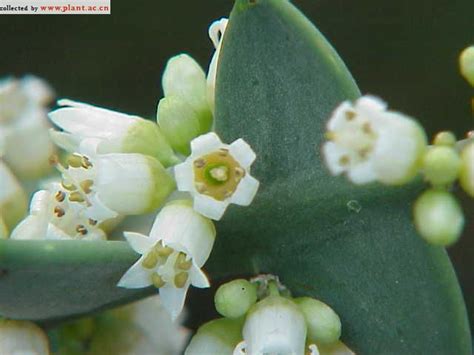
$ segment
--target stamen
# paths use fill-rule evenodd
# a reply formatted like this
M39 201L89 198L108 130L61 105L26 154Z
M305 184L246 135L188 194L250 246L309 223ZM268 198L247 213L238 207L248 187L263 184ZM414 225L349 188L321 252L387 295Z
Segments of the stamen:
M218 154L223 157L225 157L229 154L229 150L225 148L221 148L220 150L219 148Z
M65 210L58 206L55 206L53 211L55 215L59 218L60 218L65 215Z
M76 192L72 192L69 196L69 200L72 202L84 202L85 200L83 196L79 192L75 191Z
M82 165L82 156L77 154L74 154L69 157L68 156L67 163L68 165L74 168L80 168Z
M162 278L158 273L154 272L151 276L151 280L153 285L157 288L160 288L164 286L165 285L165 281Z
M198 159L194 161L194 166L197 168L201 168L205 166L206 164L205 160L203 159Z
M157 265L159 256L155 250L152 250L152 251L148 253L146 257L144 258L142 262L142 266L148 269L152 269L153 268Z
M339 162L340 165L345 166L349 164L350 162L350 158L346 155L344 155L340 157Z
M91 188L93 184L93 180L88 179L83 181L80 184L80 186L85 193L87 194L91 192Z
M243 168L239 167L235 167L234 169L234 173L237 179L238 177L239 179L244 177L245 175L245 170Z
M185 285L188 279L188 273L186 272L181 272L177 274L176 275L174 279L175 286L178 288L183 288Z
M160 245L156 245L154 249L160 257L167 257L174 252L174 249L170 247Z
M62 191L57 191L55 195L55 199L59 202L63 202L66 196L66 194Z
M77 225L76 230L79 234L84 235L85 235L89 232L88 231L84 225Z
M180 252L177 257L176 262L175 264L177 268L184 270L188 270L191 268L192 264L192 263L191 259L187 260L186 259L187 255L181 252Z
M84 156L82 158L81 164L83 168L87 169L92 167L93 166L88 157Z
M67 190L72 191L76 190L78 188L72 183L68 183L64 180L62 180L61 184L63 188Z
M200 182L196 182L195 184L196 190L200 193L205 193L207 192L207 188L206 184Z
M348 121L349 121L353 120L356 116L356 113L352 111L346 111L345 116Z
M89 224L93 226L97 225L98 221L90 218L89 217L88 222Z
M363 132L367 134L371 134L373 133L370 123L367 122L363 124L362 128Z

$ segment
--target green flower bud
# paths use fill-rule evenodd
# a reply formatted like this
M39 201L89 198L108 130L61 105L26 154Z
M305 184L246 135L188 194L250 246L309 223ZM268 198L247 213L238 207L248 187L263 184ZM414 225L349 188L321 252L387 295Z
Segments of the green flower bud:
M309 297L294 298L294 301L298 306L304 315L308 328L308 338L310 342L315 342L323 344L329 344L333 343L339 339L341 335L341 322L339 317L331 307L320 301Z
M170 143L173 149L186 156L190 154L190 141L201 134L201 131L199 123L198 114L185 100L177 96L170 96L160 100L157 111L157 121L164 135Z
M452 194L448 192L439 190L428 190L421 195L414 204L414 215L415 225L421 237L431 244L446 246L454 243L461 235L464 224L464 218L462 210L459 204Z
M185 355L219 354L232 354L236 346L242 338L241 333L243 319L235 319L221 318L209 322L201 326L192 339L185 351Z
M459 58L460 71L464 78L473 86L474 86L474 46L471 46L465 49L464 49Z
M461 165L461 160L458 153L454 147L444 146L435 146L428 150L423 159L423 169L425 177L432 185L436 186L449 184L455 181L458 176Z
M216 310L225 317L232 318L237 318L245 315L251 306L257 302L257 290L255 285L244 279L237 279L220 286L216 293L214 298Z
M456 143L456 137L452 132L448 131L442 131L437 134L434 139L434 145L441 146L454 146Z
M472 197L474 197L474 142L463 149L461 156L461 167L459 180L462 187L466 192L468 194Z

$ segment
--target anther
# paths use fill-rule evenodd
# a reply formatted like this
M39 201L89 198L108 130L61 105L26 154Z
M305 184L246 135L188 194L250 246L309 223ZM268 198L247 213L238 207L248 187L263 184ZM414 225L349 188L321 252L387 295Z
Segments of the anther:
M84 198L80 193L76 191L77 192L72 192L69 196L69 200L72 202L84 202Z
M77 232L82 235L86 235L88 232L87 228L83 225L77 225L76 229L76 233Z
M346 111L345 114L346 119L349 121L353 120L356 116L356 113L353 111Z
M206 164L205 160L203 159L198 159L194 161L194 167L199 168L201 168L205 166Z
M344 155L340 157L339 161L340 165L345 166L349 164L350 162L350 158L346 155Z
M243 168L239 167L235 167L234 169L234 173L236 177L240 179L241 178L245 176L245 170Z
M156 288L160 288L164 286L165 284L165 282L159 274L155 272L151 275L151 280L153 284Z
M62 187L67 190L72 191L76 190L77 188L74 184L70 183L67 183L64 179L61 183Z
M196 182L195 184L196 190L200 193L206 193L207 191L207 187L204 183Z
M87 194L91 192L91 188L93 184L93 180L88 179L83 181L80 184L80 186L85 193Z
M371 127L370 123L367 122L363 124L362 128L363 132L367 134L371 134L373 132Z
M98 221L90 218L89 217L88 222L91 226L93 226L97 225Z
M176 260L175 266L180 269L184 270L188 270L191 268L192 264L192 263L191 259L187 260L186 259L186 254L180 252Z
M218 154L223 157L227 156L229 152L229 150L225 148L221 148L220 150L219 148Z
M174 279L175 286L178 288L183 288L185 285L188 279L188 273L186 272L181 272L177 274L176 275Z
M158 254L155 252L157 251L152 250L152 251L148 253L146 257L144 258L142 262L142 266L148 269L152 269L153 268L157 265L158 261Z
M55 206L53 211L55 215L59 218L65 215L65 210L58 206Z
M82 165L82 156L77 154L72 154L74 155L69 156L67 160L67 164L72 167L75 168L80 168Z
M158 244L158 245L155 246L154 249L159 256L164 257L168 257L169 255L173 253L174 249L170 247L164 246Z
M55 199L59 202L63 202L66 196L66 194L62 191L57 191L55 195Z
M93 166L88 157L84 156L82 158L81 164L83 168L87 169L92 167Z

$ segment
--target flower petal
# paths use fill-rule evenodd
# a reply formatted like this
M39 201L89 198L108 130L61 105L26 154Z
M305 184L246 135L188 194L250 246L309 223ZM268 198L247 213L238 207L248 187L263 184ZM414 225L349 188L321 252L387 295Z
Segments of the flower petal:
M177 318L183 309L187 291L189 287L189 283L182 288L177 288L173 285L167 284L163 287L159 289L160 298L163 305L167 310L170 314L173 321Z
M230 202L236 204L243 206L247 206L251 203L255 196L259 187L259 181L250 175L247 174L240 182L231 198L230 197Z
M150 286L152 284L151 279L151 270L145 269L142 265L142 258L140 258L135 264L131 266L118 282L117 286L125 288L142 288Z
M194 177L193 169L191 160L188 159L184 162L179 164L174 167L174 172L175 178L177 185L178 190L183 191L194 191L193 181Z
M194 202L193 204L194 210L206 217L215 220L219 220L224 213L229 203L228 201L219 201L205 195L199 194L194 195Z
M210 284L206 274L198 267L194 266L190 269L189 274L191 283L194 287L201 288L206 288L210 287Z
M148 252L153 246L155 242L155 241L151 238L142 234L133 232L124 232L124 236L127 241L134 250L138 253L143 255L144 254Z
M256 154L255 153L247 142L246 142L241 138L233 142L229 147L229 151L233 158L240 164L242 168L247 169L249 168L256 158Z
M355 184L366 184L377 180L377 175L373 165L373 160L368 160L368 161L360 163L351 167L347 174L349 180Z
M326 163L326 165L332 175L338 175L347 170L344 166L340 164L340 160L344 155L348 155L349 153L347 149L338 145L333 142L325 142L322 147L322 153Z
M192 157L199 157L217 150L225 145L221 141L217 134L211 132L200 136L196 138L191 141Z
M69 152L73 152L78 151L79 141L78 137L66 132L61 132L53 129L49 129L49 134L52 140L56 145L65 150Z

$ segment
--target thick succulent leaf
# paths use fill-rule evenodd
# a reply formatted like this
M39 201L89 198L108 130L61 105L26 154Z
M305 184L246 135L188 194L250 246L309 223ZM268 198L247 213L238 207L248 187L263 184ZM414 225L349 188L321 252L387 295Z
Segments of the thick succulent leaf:
M124 303L153 293L155 289L127 290L116 287L117 282L130 265L139 257L125 242L101 241L94 242L74 241L34 241L0 240L0 315L4 317L52 322L77 315L98 311L104 308Z
M258 153L253 173L262 183L254 204L247 208L232 207L218 226L218 239L208 267L214 278L245 273L275 273L296 294L316 297L331 305L342 318L344 342L359 354L471 354L471 343L465 309L459 287L448 257L443 249L427 245L416 235L411 222L411 205L420 187L388 188L379 186L353 187L345 179L330 177L323 165L319 149L323 139L324 125L330 113L341 101L358 97L358 89L344 65L324 38L307 19L286 0L237 0L226 32L218 70L216 118L216 130L227 143L242 136Z

